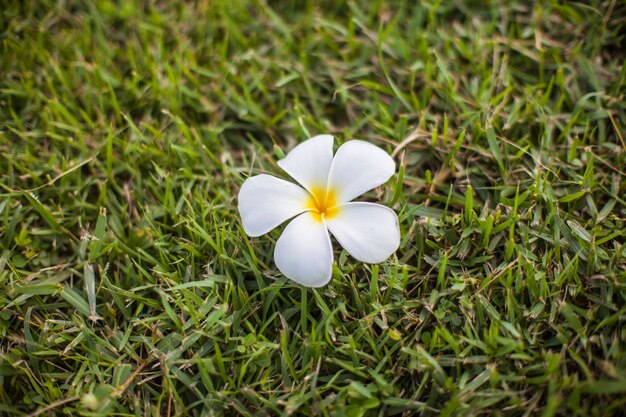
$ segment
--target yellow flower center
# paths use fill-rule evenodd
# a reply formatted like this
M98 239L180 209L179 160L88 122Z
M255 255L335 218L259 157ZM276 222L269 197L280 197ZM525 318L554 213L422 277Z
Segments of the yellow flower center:
M327 190L321 187L313 187L311 190L311 195L308 200L306 206L310 211L318 222L321 222L323 218L326 219L333 217L338 213L339 209L336 198L335 192L331 189Z

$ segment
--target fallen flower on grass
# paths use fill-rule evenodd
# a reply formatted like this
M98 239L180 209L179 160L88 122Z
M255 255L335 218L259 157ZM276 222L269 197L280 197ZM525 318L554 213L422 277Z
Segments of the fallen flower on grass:
M301 185L300 186L267 174L263 174L246 179L237 198L244 231L253 238L267 233L290 218L294 218L286 227L276 244L274 258L277 267L285 276L302 285L310 287L321 287L330 281L332 273L333 254L329 232L333 235L345 250L357 260L369 263L380 263L396 251L401 241L397 216L392 209L375 203L350 201L366 192L386 182L395 172L395 163L387 153L370 143L353 139L341 145L333 158L333 137L329 135L318 135L296 146L278 165Z

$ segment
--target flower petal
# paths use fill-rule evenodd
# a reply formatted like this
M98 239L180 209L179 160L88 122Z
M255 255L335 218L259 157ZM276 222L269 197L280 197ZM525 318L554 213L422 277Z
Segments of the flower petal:
M360 261L370 263L381 263L398 249L400 242L400 235L397 215L392 209L378 204L363 202L354 202L340 205L336 215L326 220L327 227L340 244L351 256Z
M325 285L331 280L333 256L330 238L324 222L317 221L309 211L297 217L289 223L276 243L274 255L275 264L284 275L303 286L312 287L320 287Z
M395 164L392 158L383 150L368 142L357 140L352 140L343 144L336 153L330 169L327 188L335 191L339 203L347 202L364 193L386 182L393 174L395 170Z
M244 231L251 237L259 236L268 232L285 221L307 210L306 205L309 198L307 191L295 184L266 174L262 174L247 179L241 187L238 197L238 207L241 217Z
M311 138L294 147L282 160L278 161L278 165L310 192L314 188L324 188L327 183L329 169L331 165L333 157L333 137L330 135L319 135Z

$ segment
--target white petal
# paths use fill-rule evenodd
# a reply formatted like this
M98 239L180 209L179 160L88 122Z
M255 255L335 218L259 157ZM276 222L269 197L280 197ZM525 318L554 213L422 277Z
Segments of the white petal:
M305 211L309 195L306 190L293 183L265 174L261 174L247 179L241 187L238 197L238 207L241 217L244 231L251 237L259 236L268 232L285 221Z
M352 140L343 144L336 153L329 172L328 187L335 191L338 203L347 202L364 193L386 182L393 174L395 170L395 164L393 160L386 152L372 144L358 140Z
M326 220L327 227L340 244L351 256L360 261L370 263L381 263L398 249L400 242L400 235L397 215L392 209L378 204L362 202L354 202L340 205L336 215Z
M312 287L320 287L327 284L331 280L333 258L331 242L326 226L323 221L317 221L309 211L297 217L289 223L276 243L274 255L275 264L284 275L303 286Z
M324 189L327 183L329 170L333 157L333 137L330 135L319 135L311 138L294 147L282 160L278 161L278 165L310 192L313 188Z

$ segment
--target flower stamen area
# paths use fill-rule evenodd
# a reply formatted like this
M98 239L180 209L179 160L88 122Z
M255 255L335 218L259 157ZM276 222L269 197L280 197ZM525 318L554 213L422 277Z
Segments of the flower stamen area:
M319 222L322 222L322 219L327 219L336 215L339 210L336 197L334 190L320 187L313 187L311 190L311 195L306 204L307 209L312 213L314 218Z

